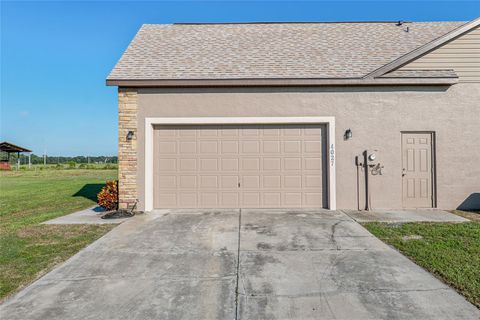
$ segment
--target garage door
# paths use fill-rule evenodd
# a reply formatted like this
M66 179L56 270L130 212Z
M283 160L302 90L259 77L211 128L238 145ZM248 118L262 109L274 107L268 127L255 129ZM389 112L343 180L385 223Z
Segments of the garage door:
M326 133L324 125L248 125L240 126L226 125L220 126L159 126L154 128L154 208L296 208L327 207L326 199L325 148Z

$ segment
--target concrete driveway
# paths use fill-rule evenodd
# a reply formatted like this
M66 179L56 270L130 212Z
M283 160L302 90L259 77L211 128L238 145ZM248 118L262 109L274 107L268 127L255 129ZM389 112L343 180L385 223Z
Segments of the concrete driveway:
M7 319L235 319L479 319L480 311L447 286L397 252L381 242L341 211L297 210L293 211L269 210L214 210L202 212L176 210L155 212L130 219L62 265L40 279L0 306L0 318Z

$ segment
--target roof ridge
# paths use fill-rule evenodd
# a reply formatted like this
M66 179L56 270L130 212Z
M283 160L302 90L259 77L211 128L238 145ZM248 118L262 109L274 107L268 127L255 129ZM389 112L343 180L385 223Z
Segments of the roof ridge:
M263 21L241 22L181 22L173 23L173 25L227 25L234 24L232 25L243 24L319 24L352 23L398 23L398 21L402 21L404 23L411 23L412 21L395 20L389 21L391 20L384 20L386 21L381 20L377 21L373 20L371 21Z
M247 25L270 24L363 24L400 23L398 22L405 23L456 23L463 22L465 23L469 21L459 20L437 21L420 21L404 20L398 19L400 20L369 20L361 21L363 20L351 21L258 21L236 22L177 22L164 24L160 23L156 24L145 24L148 25Z

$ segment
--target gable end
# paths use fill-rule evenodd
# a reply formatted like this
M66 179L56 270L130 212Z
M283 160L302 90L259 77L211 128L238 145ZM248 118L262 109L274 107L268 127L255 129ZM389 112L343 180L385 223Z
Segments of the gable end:
M470 31L450 41L438 48L397 69L398 71L417 70L441 70L450 69L455 71L459 78L459 82L469 82L480 83L480 27L478 26Z

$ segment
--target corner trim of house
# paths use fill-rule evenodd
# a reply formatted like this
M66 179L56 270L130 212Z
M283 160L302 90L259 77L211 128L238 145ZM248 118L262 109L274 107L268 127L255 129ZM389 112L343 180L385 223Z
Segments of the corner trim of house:
M328 134L327 138L328 152L328 191L328 206L330 210L336 210L336 174L335 123L335 117L195 117L191 118L183 117L179 118L173 117L164 117L160 118L154 117L147 117L145 120L145 188L144 192L145 198L145 211L149 211L153 210L153 151L154 147L153 143L154 125L190 125L195 124L199 125L218 124L310 124L314 123L327 125Z

